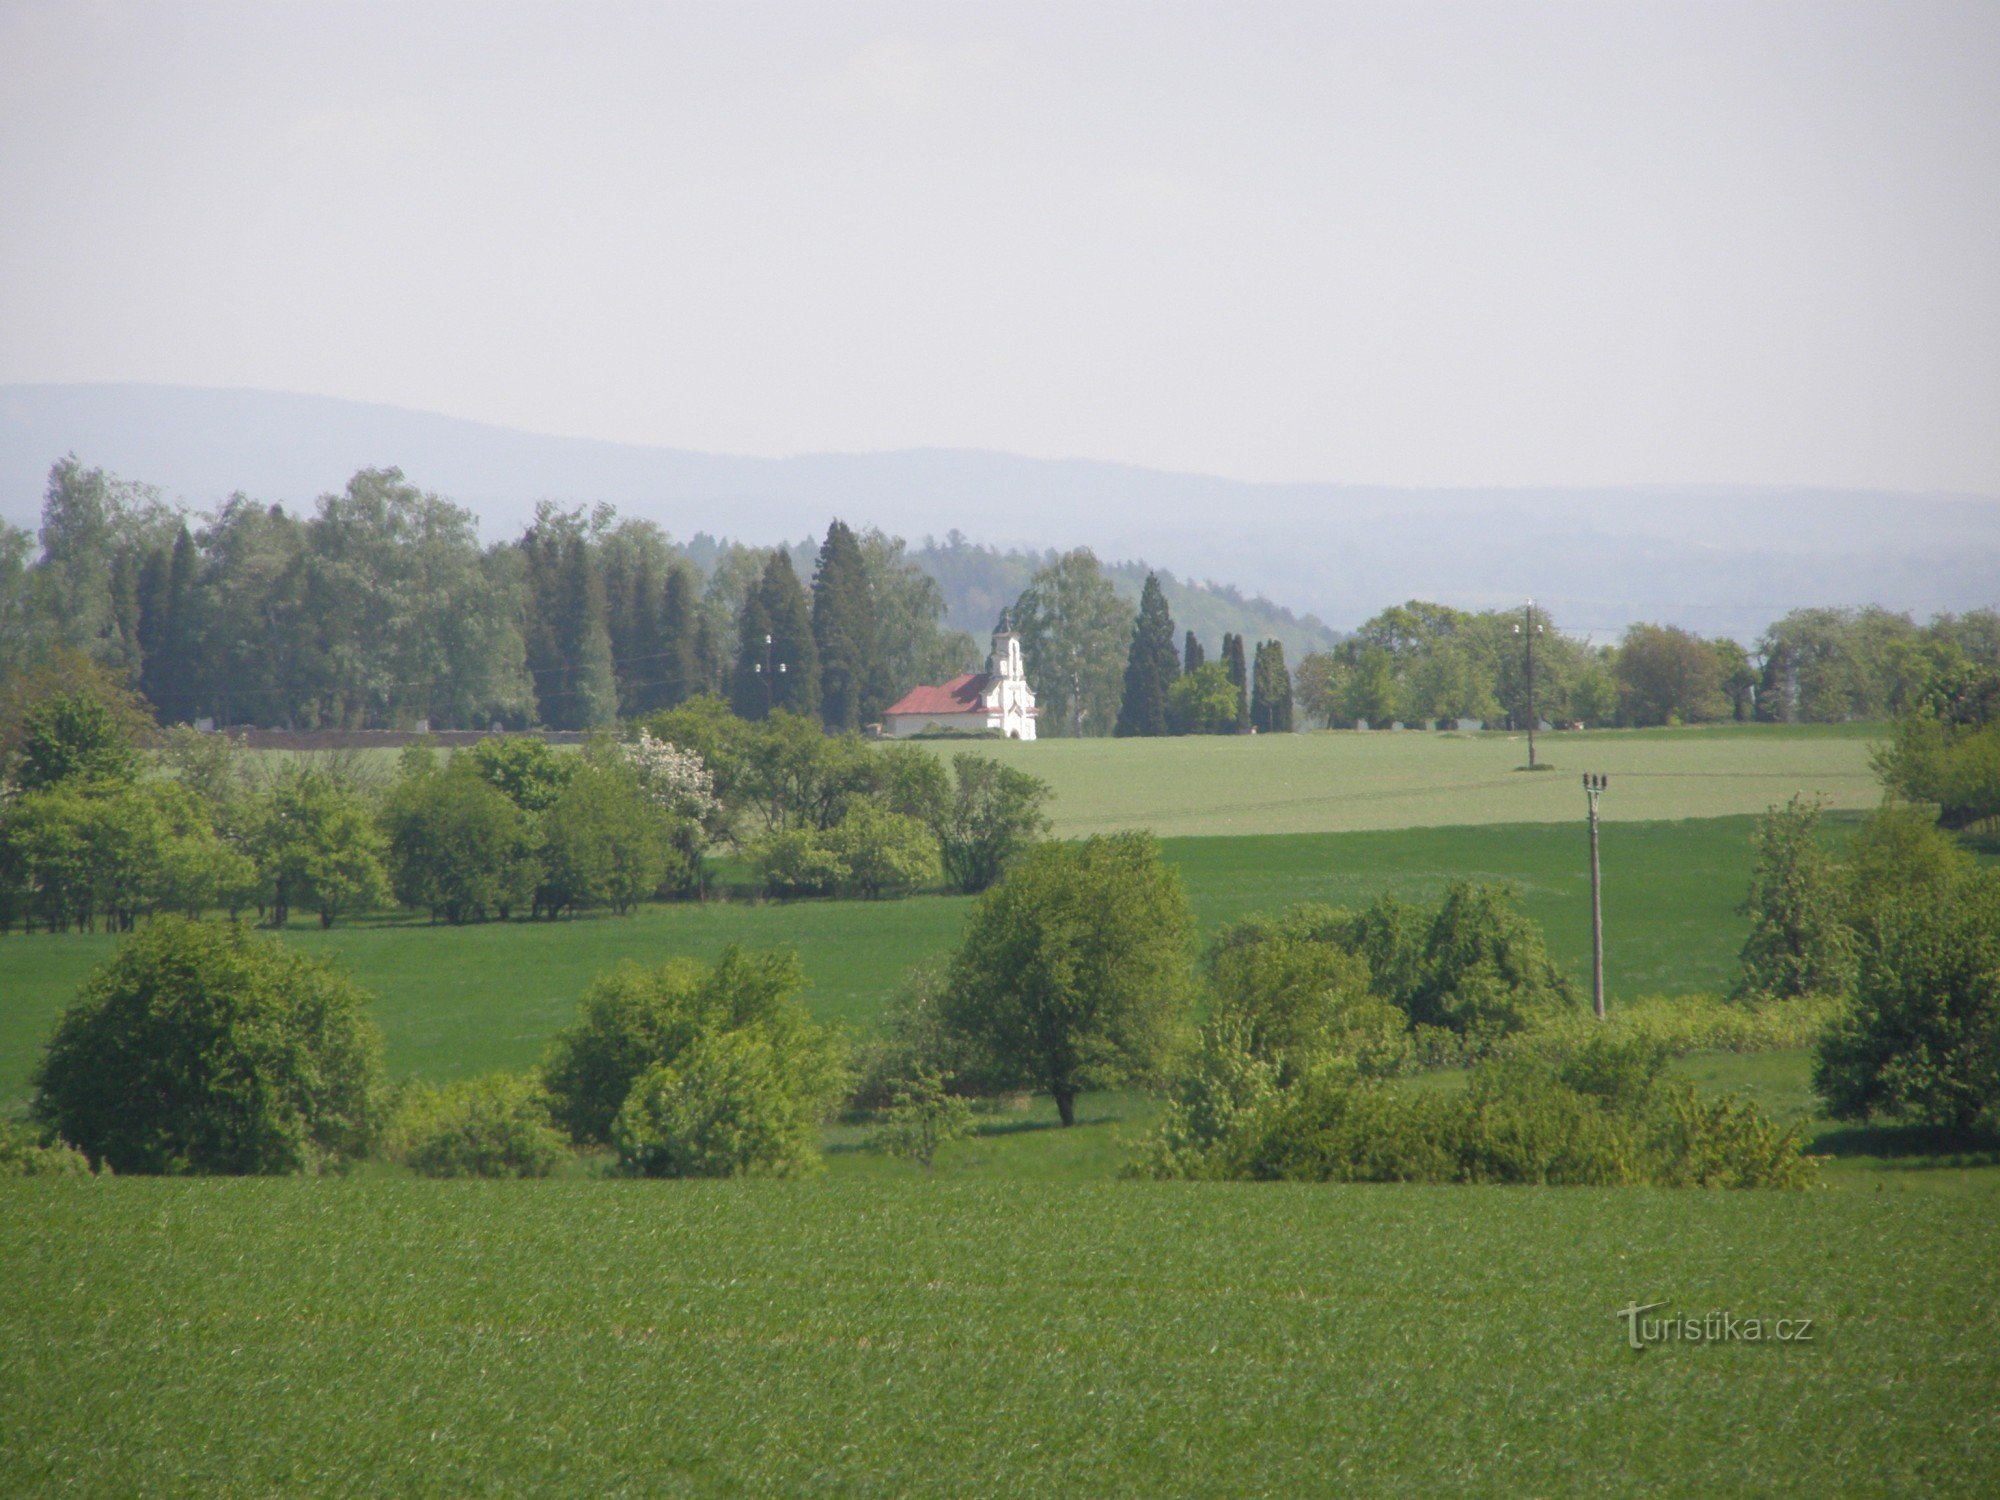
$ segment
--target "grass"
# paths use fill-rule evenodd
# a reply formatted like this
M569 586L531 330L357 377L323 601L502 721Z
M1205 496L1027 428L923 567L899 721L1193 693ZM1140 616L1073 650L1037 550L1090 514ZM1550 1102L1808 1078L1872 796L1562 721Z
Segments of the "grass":
M674 953L710 957L728 942L797 948L811 983L807 999L820 1016L864 1026L912 965L950 952L970 907L964 898L920 897L897 901L653 906L628 917L448 928L404 920L355 923L324 931L304 920L287 931L287 941L337 960L379 999L375 1010L388 1035L392 1073L442 1078L531 1063L552 1031L569 1019L589 979L626 957L654 961ZM1519 886L1526 909L1545 926L1553 950L1581 982L1588 963L1588 883L1581 832L1573 826L1532 824L1391 832L1170 840L1166 852L1182 871L1205 930L1251 911L1309 898L1356 905L1389 888L1411 897L1434 897L1452 878L1505 879ZM1722 988L1728 982L1745 927L1735 909L1748 878L1750 819L1619 825L1604 832L1609 991L1617 996ZM0 936L0 1104L20 1097L54 1017L116 941L105 934Z
M1579 821L1584 806L1578 778L1586 769L1611 776L1601 813L1610 822L1719 817L1759 813L1797 792L1816 793L1837 809L1860 809L1880 802L1880 788L1867 763L1879 726L1723 725L1703 728L1542 734L1537 737L1538 758L1559 768L1556 774L1526 776L1526 737L1512 734L1322 732L1274 736L983 742L969 748L1040 775L1054 787L1053 816L1061 837L1147 826L1165 836L1284 834L1437 826ZM966 746L939 743L931 747L945 756Z
M1909 1195L932 1182L427 1184L389 1181L1 1183L0 1489L7 1493L1055 1493L1990 1494L2000 1363L2000 1199ZM1813 1318L1811 1343L1626 1345L1617 1309L1657 1300L1672 1314Z

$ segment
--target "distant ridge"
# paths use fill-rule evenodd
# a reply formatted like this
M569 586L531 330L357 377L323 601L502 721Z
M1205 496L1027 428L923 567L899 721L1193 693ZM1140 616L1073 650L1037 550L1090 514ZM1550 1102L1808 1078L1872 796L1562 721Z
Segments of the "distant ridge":
M1109 463L942 449L764 459L546 436L389 406L283 393L139 385L0 385L0 518L32 526L49 465L67 451L202 508L236 490L297 506L340 486L357 467L387 464L478 512L489 537L516 530L539 499L616 505L685 538L702 531L764 543L816 534L832 514L920 539L957 529L981 543L1038 548L1092 545L1107 561L1141 557L1190 579L1219 579L1345 628L1409 596L1488 608L1535 596L1563 626L1608 637L1638 618L1747 637L1795 605L1877 603L1922 614L2000 602L2000 499L1877 491L1711 487L1420 490L1324 483L1258 484Z

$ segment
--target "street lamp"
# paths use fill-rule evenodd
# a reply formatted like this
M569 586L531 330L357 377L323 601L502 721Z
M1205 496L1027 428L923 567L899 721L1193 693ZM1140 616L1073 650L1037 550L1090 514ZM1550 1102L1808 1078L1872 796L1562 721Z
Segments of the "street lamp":
M1601 774L1584 773L1582 780L1588 801L1592 920L1593 969L1593 1001L1595 1016L1600 1021L1605 1019L1603 948L1598 822L1598 799L1608 785L1608 777Z

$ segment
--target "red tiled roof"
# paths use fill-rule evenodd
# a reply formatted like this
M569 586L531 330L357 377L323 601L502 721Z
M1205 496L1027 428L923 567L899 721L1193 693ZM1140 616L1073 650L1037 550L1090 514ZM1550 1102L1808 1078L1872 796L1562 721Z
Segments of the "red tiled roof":
M967 673L959 676L942 685L918 686L885 710L885 715L948 715L979 711L992 681L990 673Z

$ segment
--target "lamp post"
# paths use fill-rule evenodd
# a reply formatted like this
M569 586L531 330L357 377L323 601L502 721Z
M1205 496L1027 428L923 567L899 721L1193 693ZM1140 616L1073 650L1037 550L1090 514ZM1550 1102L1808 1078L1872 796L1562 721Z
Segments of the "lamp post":
M1586 773L1582 779L1588 802L1592 918L1593 1002L1595 1016L1600 1021L1605 1019L1604 977L1598 821L1598 799L1608 784L1608 776Z
M767 704L767 719L773 710L775 694L775 675L786 673L788 664L781 662L773 662L774 643L772 635L767 633L764 638L765 660L760 663L753 663L753 672L761 676L765 687Z

